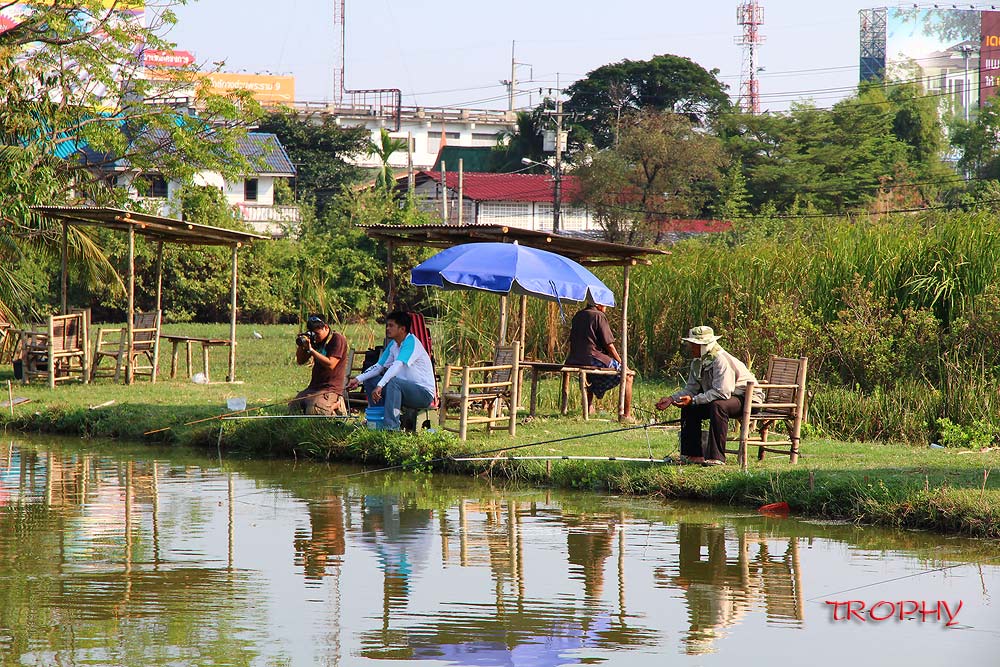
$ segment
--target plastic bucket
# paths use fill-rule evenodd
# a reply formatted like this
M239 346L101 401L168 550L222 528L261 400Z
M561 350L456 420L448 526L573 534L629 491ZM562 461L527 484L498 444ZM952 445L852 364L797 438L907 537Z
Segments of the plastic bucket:
M383 428L385 410L384 406L372 406L365 409L365 416L368 428L377 430Z

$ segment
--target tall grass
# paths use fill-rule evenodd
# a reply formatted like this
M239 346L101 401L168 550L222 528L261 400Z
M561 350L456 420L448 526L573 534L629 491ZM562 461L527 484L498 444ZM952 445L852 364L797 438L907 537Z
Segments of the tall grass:
M817 412L839 437L914 438L939 416L948 416L958 423L981 417L999 421L994 368L1000 361L1000 336L992 333L1000 321L1000 298L983 299L1000 289L1000 229L988 213L972 212L904 215L879 219L820 219L793 223L766 237L744 228L729 236L686 241L673 247L672 254L632 271L629 343L630 365L648 377L674 379L682 375L680 337L691 325L708 324L724 336L724 346L760 370L767 355L808 356L813 379L839 389L817 402ZM499 300L495 296L451 293L437 296L449 349L462 358L489 358L499 319ZM547 305L531 298L526 323L528 356L556 360L564 355L567 324L552 318ZM601 269L598 274L620 295L621 271ZM510 305L512 337L518 327L516 298ZM907 414L905 422L897 422L893 410ZM617 331L616 311L609 312ZM976 313L984 304L993 310ZM944 351L959 357L949 361Z

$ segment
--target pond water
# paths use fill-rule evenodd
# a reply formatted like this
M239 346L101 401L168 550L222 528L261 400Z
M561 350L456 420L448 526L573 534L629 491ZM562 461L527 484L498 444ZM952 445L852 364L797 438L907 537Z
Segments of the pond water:
M0 665L524 665L759 665L784 664L994 665L1000 660L1000 548L996 543L763 515L743 509L492 486L487 480L393 473L359 474L360 469L307 463L215 460L196 453L100 442L17 440L0 445Z

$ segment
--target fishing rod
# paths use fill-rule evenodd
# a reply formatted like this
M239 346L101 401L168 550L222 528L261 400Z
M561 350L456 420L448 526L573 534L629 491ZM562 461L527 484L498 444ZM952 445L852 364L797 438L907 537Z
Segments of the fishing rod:
M681 419L673 419L664 421L625 427L604 431L565 437L542 441L504 447L458 455L449 455L429 460L423 463L432 464L450 460L468 459L474 457L481 457L485 455L531 447L557 443L617 433L668 425L679 424ZM379 472L384 472L404 468L408 464L405 463L346 475L342 478L349 478Z
M255 410L259 410L282 405L286 405L329 392L319 391L302 396L298 396L278 402L253 407L189 421L175 427L190 426L196 424L214 420L219 420ZM161 428L150 430L143 433L144 436L171 430L176 426L169 426Z

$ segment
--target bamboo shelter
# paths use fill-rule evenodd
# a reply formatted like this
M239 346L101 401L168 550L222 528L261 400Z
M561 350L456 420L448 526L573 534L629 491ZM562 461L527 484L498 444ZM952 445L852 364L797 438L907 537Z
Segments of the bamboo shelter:
M164 243L171 243L183 246L229 246L231 251L230 330L227 382L235 381L235 345L237 282L239 248L258 240L270 240L269 237L247 232L191 223L171 218L106 207L72 206L38 206L31 208L37 215L62 223L61 296L61 313L68 313L68 231L70 226L90 226L126 232L128 240L126 341L127 349L125 373L126 383L131 384L134 378L134 370L132 362L135 343L134 321L135 315L135 235L139 234L157 242L155 311L162 311L162 275Z
M622 385L619 392L618 415L624 417L625 384L628 373L628 316L630 273L632 266L651 264L648 255L669 255L668 251L652 248L625 245L599 240L499 225L373 225L365 228L367 236L385 243L387 248L387 279L386 300L389 311L395 309L396 289L393 277L393 252L395 247L408 245L442 249L461 244L480 242L518 243L524 246L546 250L573 260L585 266L622 266L620 354L622 358ZM501 296L501 310L498 345L507 343L507 296ZM520 321L524 322L527 309L527 296L522 294L520 298ZM525 329L521 327L519 344L521 350L525 350Z

